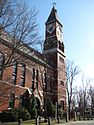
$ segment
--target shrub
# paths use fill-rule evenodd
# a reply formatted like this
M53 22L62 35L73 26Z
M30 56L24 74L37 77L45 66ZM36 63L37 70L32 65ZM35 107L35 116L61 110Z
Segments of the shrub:
M55 111L55 107L49 99L47 99L47 105L46 103L47 113L48 118L50 115L50 117L54 117Z
M9 111L5 111L1 113L0 114L0 121L3 122L13 122L18 120L18 116L17 112L13 111L15 110L11 110Z
M33 119L40 115L41 111L40 104L40 102L38 98L33 95L35 94L32 94L29 98L25 98L23 102L23 106L26 107L26 108L31 115L32 120Z
M16 108L18 115L18 119L22 119L24 121L25 120L29 120L31 116L30 115L28 111L24 108L18 108L17 110Z
M0 121L3 122L10 122L19 121L17 120L22 119L24 121L25 120L29 120L30 119L30 115L26 109L22 107L23 108L20 108L12 109L4 111L1 113L0 114Z

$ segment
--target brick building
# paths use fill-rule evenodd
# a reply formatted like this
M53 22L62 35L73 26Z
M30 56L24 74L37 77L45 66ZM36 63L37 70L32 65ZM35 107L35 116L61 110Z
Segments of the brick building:
M48 98L52 101L54 105L58 104L62 106L63 110L66 110L66 77L65 60L64 49L64 45L62 37L63 36L62 27L63 27L59 19L57 14L57 10L53 7L49 16L45 24L45 35L44 48L43 53L40 53L30 47L28 47L24 46L24 49L18 50L18 54L22 55L21 56L21 60L19 63L16 59L16 61L12 63L12 65L4 69L3 66L5 57L10 49L11 49L11 37L10 39L8 35L0 35L0 80L1 78L0 85L0 111L1 111L10 107L10 101L12 101L12 107L18 107L21 102L21 97L23 96L27 98L34 93L34 95L38 100L41 106L43 107L44 101L47 97Z

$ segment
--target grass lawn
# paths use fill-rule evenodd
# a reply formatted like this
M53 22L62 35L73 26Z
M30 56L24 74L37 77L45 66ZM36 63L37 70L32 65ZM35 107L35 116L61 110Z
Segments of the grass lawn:
M35 120L30 120L26 121L24 121L20 124L23 125L35 125ZM18 125L18 122L10 122L6 123L8 122L4 123L6 122L0 124L1 125ZM48 125L47 121L46 123L41 122L40 125ZM53 123L52 125L54 125Z
M27 121L25 121L21 124L24 125L35 125L35 120L31 120ZM48 125L48 123L46 122L41 121L40 125ZM53 120L52 122L51 120L51 125L53 125L57 124L57 121ZM60 123L64 123L65 122L60 120Z
M35 120L27 120L29 121L25 121L21 124L24 125L35 125Z
M20 124L23 125L35 125L35 120L30 120L26 121L24 121ZM1 123L1 125L18 125L18 122L10 122L8 123ZM40 125L48 125L48 123L43 121L41 121ZM57 124L57 121L53 120L52 122L51 120L51 125L53 125ZM60 123L64 123L65 122L60 120Z

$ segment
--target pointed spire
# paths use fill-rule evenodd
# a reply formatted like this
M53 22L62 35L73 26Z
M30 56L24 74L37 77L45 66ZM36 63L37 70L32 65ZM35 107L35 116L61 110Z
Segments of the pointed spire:
M57 10L55 8L55 3L53 3L53 7L49 16L46 22L46 24L47 24L57 21L62 27L62 25L59 20L57 13Z

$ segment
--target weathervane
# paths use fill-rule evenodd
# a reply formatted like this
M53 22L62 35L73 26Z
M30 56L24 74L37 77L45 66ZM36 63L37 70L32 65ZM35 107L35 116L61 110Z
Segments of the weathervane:
M56 5L55 1L54 3L53 1L53 7L57 6Z

